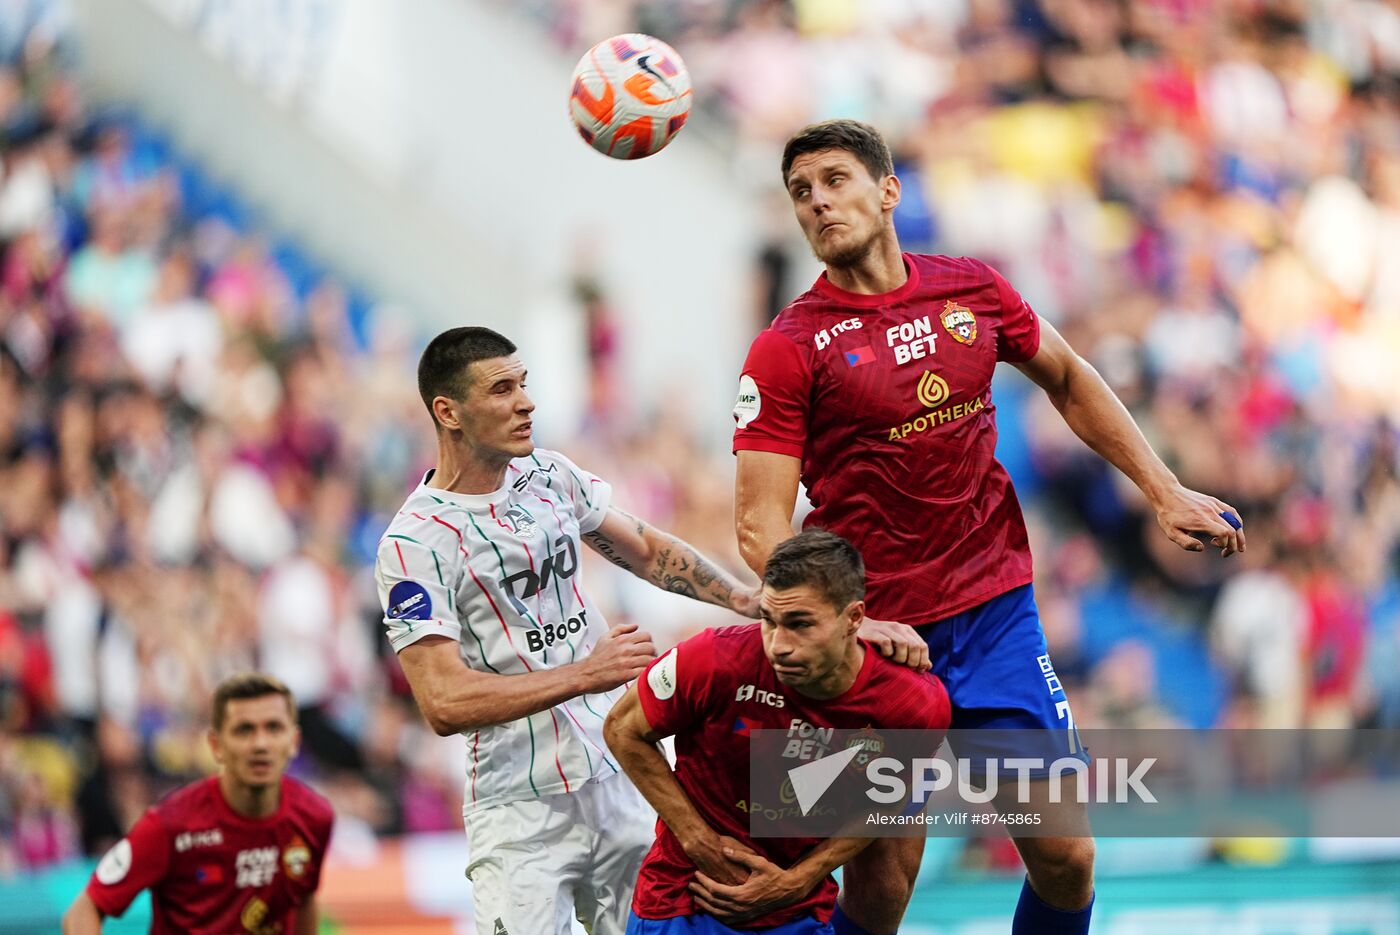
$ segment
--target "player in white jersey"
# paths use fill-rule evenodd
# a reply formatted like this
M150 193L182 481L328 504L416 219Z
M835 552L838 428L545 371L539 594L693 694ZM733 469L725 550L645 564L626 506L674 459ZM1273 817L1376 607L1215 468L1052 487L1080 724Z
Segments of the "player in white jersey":
M421 709L436 733L465 735L468 755L464 811L478 931L492 935L545 935L569 932L574 914L596 935L623 935L640 863L652 843L654 814L620 770L602 738L604 720L623 687L656 655L651 639L633 624L610 628L582 585L580 551L585 543L619 566L660 587L756 618L759 589L743 585L686 543L610 505L611 486L556 452L534 448L525 370L511 341L485 328L463 327L444 332L429 344L418 364L419 391L433 416L438 438L438 462L396 515L379 545L376 576L388 634Z

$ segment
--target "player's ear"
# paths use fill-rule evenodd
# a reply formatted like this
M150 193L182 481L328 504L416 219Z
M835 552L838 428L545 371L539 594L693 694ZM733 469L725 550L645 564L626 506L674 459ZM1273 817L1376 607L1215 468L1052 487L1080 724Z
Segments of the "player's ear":
M210 728L207 734L207 741L215 762L221 765L223 761L222 748L217 730Z
M865 606L863 600L852 602L845 611L848 620L849 632L853 634L859 629L865 618Z
M897 176L892 174L885 177L881 183L882 194L881 201L883 210L891 211L900 203L902 195L902 186Z
M432 411L435 419L440 427L452 431L461 430L461 424L451 399L445 396L435 396L432 402Z

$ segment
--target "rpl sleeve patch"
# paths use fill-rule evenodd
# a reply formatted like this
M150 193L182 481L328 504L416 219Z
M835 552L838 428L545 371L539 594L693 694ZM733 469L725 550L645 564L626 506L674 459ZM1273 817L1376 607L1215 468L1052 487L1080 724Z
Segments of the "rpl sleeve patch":
M673 648L652 666L647 676L648 684L657 700L666 700L674 696L677 686L677 665L678 653L677 648Z
M104 885L114 885L125 879L132 866L132 848L128 839L123 838L110 848L99 863L96 869L96 879Z
M414 581L403 580L394 584L389 593L387 615L391 619L432 620L432 600L426 588Z
M757 418L761 410L762 401L758 386L752 377L746 373L741 376L739 383L738 392L733 410L733 416L739 429L744 429Z

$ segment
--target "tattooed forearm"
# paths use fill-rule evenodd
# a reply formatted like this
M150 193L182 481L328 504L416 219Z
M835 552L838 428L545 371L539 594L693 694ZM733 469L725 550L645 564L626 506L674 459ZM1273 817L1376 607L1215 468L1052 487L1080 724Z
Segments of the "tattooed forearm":
M649 578L657 587L701 601L736 610L734 591L741 586L735 579L717 567L687 544L678 540L672 540L670 545L658 549Z
M616 546L612 539L596 531L584 535L584 539L588 540L595 550L613 564L629 572L634 572L633 566L618 553Z

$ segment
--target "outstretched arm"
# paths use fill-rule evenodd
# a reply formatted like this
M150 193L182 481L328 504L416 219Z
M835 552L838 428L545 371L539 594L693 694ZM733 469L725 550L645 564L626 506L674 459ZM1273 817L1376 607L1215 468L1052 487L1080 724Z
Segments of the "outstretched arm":
M1144 493L1166 535L1185 550L1202 551L1205 547L1191 533L1205 533L1211 536L1211 543L1227 555L1245 550L1244 528L1236 528L1221 515L1228 512L1238 519L1239 511L1216 498L1185 488L1155 453L1124 406L1096 370L1070 347L1054 327L1041 319L1039 351L1028 361L1015 365L1046 392L1069 426L1089 447L1124 473Z
M610 507L598 528L582 536L583 541L615 565L665 590L729 609L745 617L758 617L758 589L743 584L688 543L673 535L658 529L615 507Z

